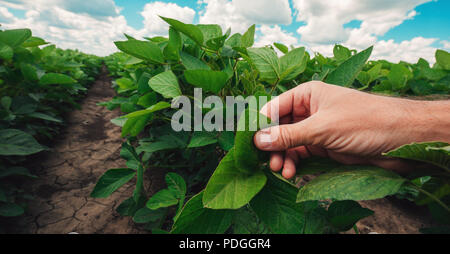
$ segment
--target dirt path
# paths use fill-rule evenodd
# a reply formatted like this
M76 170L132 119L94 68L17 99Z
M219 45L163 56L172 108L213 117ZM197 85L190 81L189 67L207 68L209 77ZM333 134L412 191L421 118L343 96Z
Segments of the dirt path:
M98 102L111 99L115 94L111 86L111 81L104 68L102 74L88 92L88 96L81 103L82 109L74 111L67 116L67 125L55 142L51 151L41 156L32 170L39 178L30 182L30 189L35 198L31 203L26 215L19 219L19 225L12 230L17 233L67 233L71 232L86 233L138 233L142 231L127 217L121 217L115 212L115 208L125 199L131 195L133 188L131 183L124 186L107 199L92 199L89 195L99 177L104 173L106 169L124 167L124 162L119 155L122 140L120 136L121 128L111 124L109 120L119 116L120 111L110 111L104 107L96 106Z

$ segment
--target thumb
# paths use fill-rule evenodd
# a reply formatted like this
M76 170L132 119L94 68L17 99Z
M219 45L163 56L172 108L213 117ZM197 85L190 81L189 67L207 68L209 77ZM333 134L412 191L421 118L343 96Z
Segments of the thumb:
M283 151L287 149L304 145L308 145L315 144L317 139L317 135L314 130L314 123L316 118L315 115L310 117L296 123L290 124L280 125L268 128L258 131L254 137L254 142L256 147L261 150L268 151Z

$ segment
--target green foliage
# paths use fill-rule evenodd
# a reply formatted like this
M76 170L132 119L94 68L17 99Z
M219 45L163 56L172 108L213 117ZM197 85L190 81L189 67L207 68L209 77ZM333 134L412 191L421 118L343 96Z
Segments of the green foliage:
M101 58L76 51L58 49L54 45L42 46L48 44L45 40L32 36L32 32L28 29L15 29L13 30L0 30L0 216L18 216L24 213L30 194L21 189L22 177L28 177L35 178L24 165L29 164L29 156L48 149L42 143L46 143L57 135L63 123L61 115L78 107L77 101L85 95L88 86L99 72L101 65Z
M133 217L134 222L143 223L154 232L193 233L332 233L349 230L360 219L373 214L353 200L368 200L398 194L413 183L391 172L364 165L346 166L321 158L304 159L298 175L319 174L312 181L299 188L296 180L289 181L269 172L267 168L268 156L254 147L253 136L257 130L269 126L258 121L268 119L246 108L229 115L225 106L219 104L210 109L194 99L194 88L202 88L203 96L216 95L223 103L229 95L245 98L252 95L269 98L307 81L320 80L355 89L394 95L448 94L450 75L445 63L448 52L436 52L437 63L432 67L423 59L414 64L403 62L396 64L382 60L369 61L373 47L358 52L339 45L334 46L333 57L326 57L318 53L311 55L302 47L288 47L279 43L254 49L255 26L251 26L244 34L223 31L219 25L193 25L162 17L170 26L168 38L155 37L142 41L126 36L128 40L115 43L121 51L105 58L105 63L114 78L118 95L112 101L100 103L110 109L120 108L124 115L111 121L122 127L122 136L128 139L121 154L127 161L128 171L136 177L136 188L133 197L123 202L118 209L122 215ZM233 129L218 128L210 131L200 129L175 131L171 128L172 116L179 112L169 106L181 95L187 96L193 106L190 111L205 117L214 112L223 112L226 119L238 120ZM166 174L167 187L147 197L143 184L145 174L151 174L154 167L176 172ZM446 146L429 145L423 148L425 153L449 154ZM446 188L438 181L438 187L422 186L440 198L446 195ZM436 204L436 198L419 196L429 204ZM194 128L193 117L182 119ZM249 129L250 123L258 123L257 129ZM8 106L10 102L6 98L2 103ZM186 204L185 197L192 197Z

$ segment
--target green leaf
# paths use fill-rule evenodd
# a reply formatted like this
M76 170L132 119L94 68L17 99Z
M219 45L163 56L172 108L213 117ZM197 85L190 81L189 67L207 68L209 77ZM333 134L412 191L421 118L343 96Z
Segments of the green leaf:
M62 120L46 114L38 112L34 112L30 114L28 114L29 117L41 119L53 122L62 123Z
M163 141L158 141L154 142L143 142L137 149L137 153L146 152L150 153L159 151L172 149L179 148L180 148L179 144L171 142Z
M188 147L189 148L201 147L216 143L217 143L218 140L217 139L215 133L213 133L205 131L195 131L192 136L189 144Z
M293 50L292 50L280 58L281 72L280 79L284 81L289 81L295 78L306 69L307 60L305 56L305 49L306 48L302 47L301 48L297 48Z
M281 43L275 43L277 42L273 43L275 47L281 51L282 53L287 54L289 52L289 48L283 44Z
M151 116L150 114L145 114L136 117L128 118L124 125L122 129L122 137L124 137L129 134L132 136L136 136L144 129L148 122Z
M204 208L202 202L203 191L191 198L186 204L182 210L178 218L175 222L170 233L177 234L223 234L231 225L234 213L234 211L226 210L216 210Z
M218 139L219 144L222 149L226 151L229 151L234 145L234 138L235 140L234 132L230 131L222 131Z
M126 41L120 41L114 42L118 49L128 54L141 59L149 61L153 63L164 63L164 57L159 46L155 43L149 41L131 40Z
M39 85L47 85L58 84L62 85L67 84L73 84L77 82L76 80L69 76L64 74L54 73L47 73L42 76L39 83L41 84Z
M133 80L132 79L121 77L123 78L116 79L115 81L119 87L118 92L119 93L125 92L127 91L134 90L135 88L135 84Z
M200 45L203 45L204 38L201 29L196 26L197 25L187 24L183 23L177 20L159 16L161 17L161 18L175 29L180 32L184 34L190 38L195 42Z
M289 184L278 179L269 172L267 175L268 179L266 186L254 197L250 203L251 207L262 221L269 227L272 233L279 234L294 234L303 233L304 227L306 226L305 215L305 203L296 203L296 197L298 189Z
M111 169L106 172L101 176L93 190L90 195L91 197L98 198L106 198L119 188L129 181L136 175L136 171L132 169L126 168L119 168L117 169Z
M204 70L187 70L183 73L188 83L193 85L204 89L204 90L212 92L217 94L225 85L228 80L228 75L225 73L220 71Z
M169 31L169 41L163 52L167 60L179 61L180 59L180 51L182 47L182 41L180 33L176 30L170 26Z
M14 53L13 49L9 46L1 42L0 43L0 58L3 59L8 60L13 58Z
M182 94L179 86L177 78L173 72L171 71L166 71L164 72L159 74L153 77L149 80L149 85L154 91L159 93L165 98L174 98L181 95Z
M337 171L323 174L315 178L303 187L300 190L297 196L297 202L302 202L312 200L323 200L327 199L344 200L369 200L376 199L395 194L406 180L392 172L378 168L369 166L347 166L348 170Z
M29 64L22 63L20 67L21 67L21 70L22 74L26 80L31 81L38 81L39 79L38 77L36 68Z
M24 213L24 209L20 206L16 204L12 203L0 203L0 216L7 217L13 217L21 215Z
M131 197L125 200L116 208L116 212L117 212L122 216L134 216L134 215L138 209L139 210L144 204L145 206L145 197L142 196L139 202L135 202L133 198L134 197Z
M333 49L333 53L336 60L340 62L343 61L344 61L351 57L351 51L347 48L341 45L335 45Z
M254 170L251 173L245 174L236 169L234 159L234 150L232 148L222 160L211 177L204 192L203 199L203 203L205 207L215 209L237 209L250 202L250 201L265 185L267 179L262 170Z
M148 209L155 210L160 208L169 207L178 204L179 200L170 189L162 189L153 195L149 200L146 205Z
M254 42L255 32L255 25L253 25L242 35L241 40L241 47L248 48L252 46L253 46Z
M161 219L165 216L167 212L166 209L151 210L145 207L141 208L142 209L137 210L133 217L133 221L136 223L144 223L155 222Z
M150 92L140 97L137 103L137 105L147 108L155 104L156 104L157 100L157 94L154 92ZM148 88L148 81L147 79L146 85Z
M390 82L391 82L393 90L398 90L403 88L405 87L409 77L411 74L407 67L406 67L402 64L393 64L391 65L391 69L387 77Z
M237 170L243 173L251 173L255 171L260 171L259 164L260 159L263 155L265 153L257 149L253 142L253 138L257 130L265 128L269 126L270 120L266 117L258 112L248 109L243 112L239 120L236 134L235 139L234 157L235 161L235 166ZM260 125L261 123L265 125Z
M199 59L184 52L180 52L181 60L183 64L187 70L200 70L198 69L207 70L211 70L211 68L205 63Z
M443 50L436 50L435 55L436 61L442 68L446 70L450 70L450 53L447 52Z
M128 118L133 118L141 116L150 114L154 112L162 110L171 107L171 104L167 102L163 101L161 101L157 103L144 110L135 111L135 112L128 114L123 117Z
M215 24L198 24L197 26L201 31L203 35L203 40L206 42L212 39L217 38L222 36L222 30L220 26Z
M422 143L415 143L404 145L396 149L383 154L383 155L391 157L406 159L414 160L429 163L444 169L448 171L450 168L450 156L444 152L440 150L434 149L430 149L430 147L436 148L440 148L449 146L449 143L439 142L426 142Z
M1 42L13 48L19 46L31 37L32 33L30 29L12 29L14 30L9 30L1 31L0 34L0 42Z
M364 208L358 203L354 201L350 200L344 200L342 201L336 201L331 204L328 209L328 215L330 222L334 228L341 232L346 231L352 228L359 220L369 216L374 213L371 209Z
M46 149L45 147L41 145L29 134L19 130L15 129L5 129L0 131L0 155L6 155L4 156L15 155L28 155L37 153Z
M351 57L341 64L334 70L329 74L326 80L327 83L343 86L347 87L351 85L369 58L373 49L373 45L367 49Z
M33 36L26 40L22 45L24 47L35 47L43 45L50 44L41 38Z
M439 199L441 199L450 194L450 180L443 178L432 177L432 178L424 183L420 188L430 193L435 197ZM421 192L419 192L419 194L414 201L417 205L425 205L436 201L432 199L432 198L426 195Z
M248 48L248 54L256 68L260 72L260 81L266 81L270 83L273 83L280 79L280 75L281 69L279 60L274 50L270 48Z

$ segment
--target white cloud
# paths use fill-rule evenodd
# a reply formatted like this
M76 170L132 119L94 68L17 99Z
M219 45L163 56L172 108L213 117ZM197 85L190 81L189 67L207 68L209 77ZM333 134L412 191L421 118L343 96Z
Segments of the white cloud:
M141 14L144 18L144 26L143 30L139 31L139 35L148 36L165 35L168 33L169 25L158 16L162 16L175 19L185 23L193 23L195 15L196 14L194 10L188 7L181 7L176 4L172 3L166 3L158 1L146 4Z
M394 1L388 0L342 0L338 1L320 0L293 0L294 6L298 12L297 20L307 23L296 31L301 35L302 41L307 43L320 44L340 43L349 41L350 36L353 40L361 36L365 38L360 40L355 44L358 46L365 46L374 42L374 36L381 36L390 29L402 23L404 20L413 18L417 13L412 9L419 5L432 0L398 0ZM343 25L353 20L359 20L362 22L360 28L350 29L345 29Z
M264 25L257 29L261 32L261 36L256 37L256 42L254 46L259 47L272 44L275 42L282 43L288 46L293 45L297 45L298 43L298 38L297 38L291 33L286 32L282 30L280 26L276 25L274 26L270 26Z
M7 8L3 7L0 6L0 22L8 23L10 22L14 22L15 20L15 18L13 14L9 12Z
M371 59L383 59L394 62L403 61L414 63L420 58L423 58L434 64L435 60L435 52L436 48L431 45L438 40L434 38L430 38L416 37L410 40L405 40L399 43L396 43L392 40L385 41L385 40L378 41L375 45L373 53Z
M117 8L113 1L104 1L99 5L105 9L101 12L97 10L89 10L88 6L82 4L80 8L75 10L70 6L75 5L75 1L70 1L69 5L67 1L57 0L9 0L7 1L0 1L0 5L11 7L26 10L25 17L21 19L15 18L8 20L1 25L4 29L19 28L30 28L35 36L41 37L61 48L79 49L84 52L100 55L107 55L117 50L113 42L122 38L122 33L136 34L135 30L128 26L124 17L117 14ZM91 0L90 3L95 4L101 0Z
M291 9L288 0L231 0L203 0L199 3L205 4L204 10L200 12L200 23L207 24L220 24L224 30L231 27L232 32L238 32L243 33L253 24L273 25L280 24L290 24L292 21Z
M450 41L449 41L444 40L440 42L444 49L450 50Z

